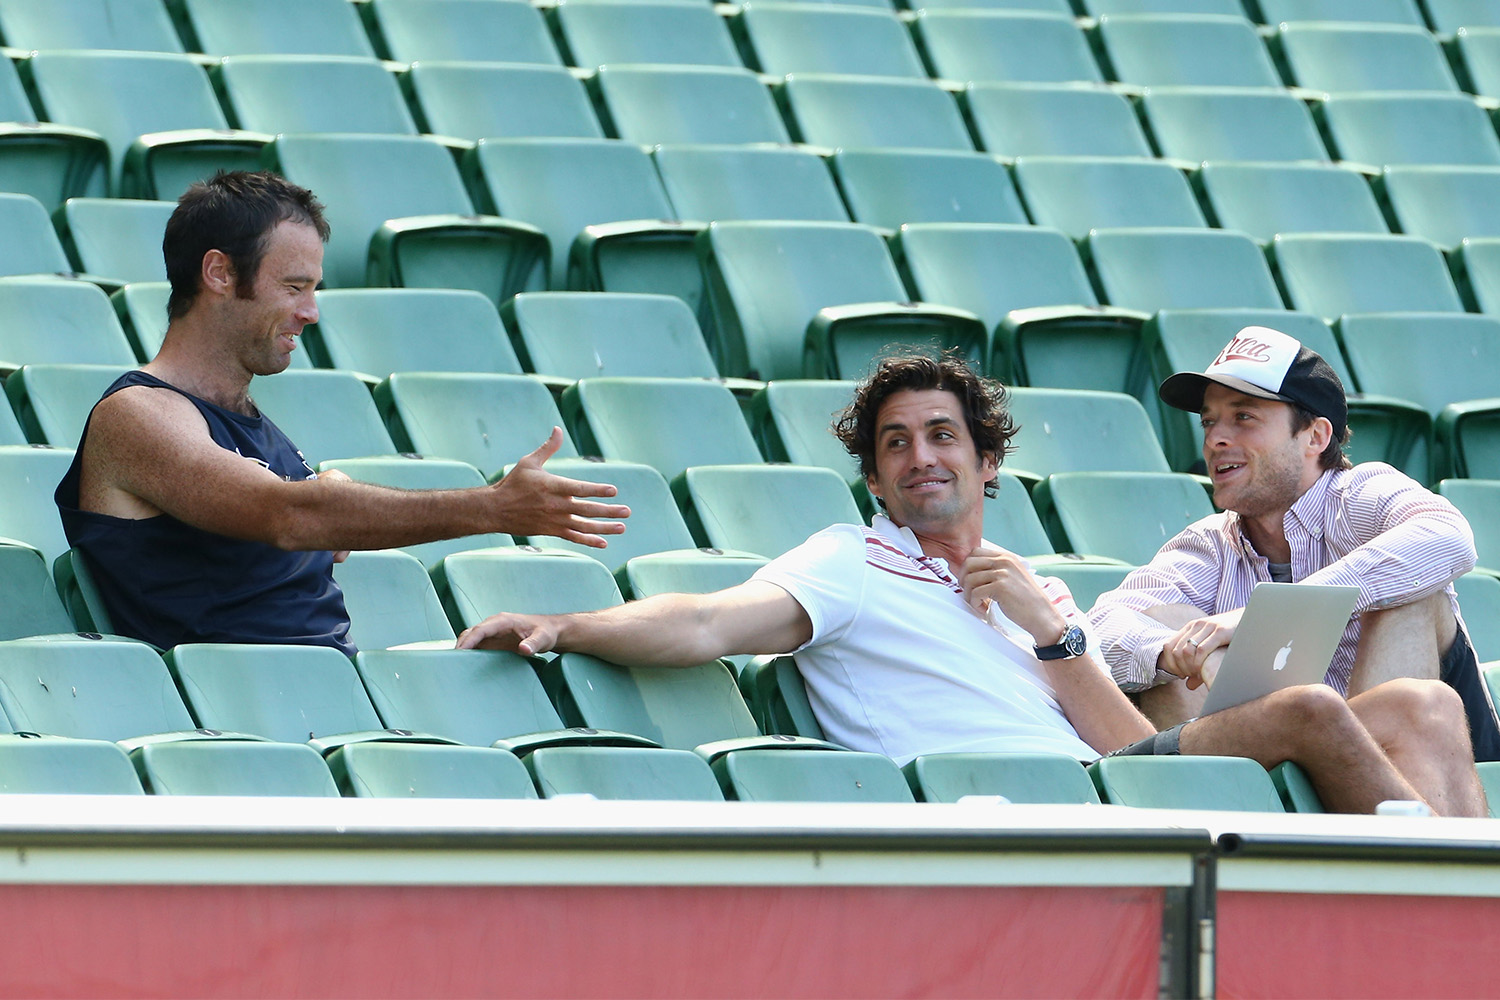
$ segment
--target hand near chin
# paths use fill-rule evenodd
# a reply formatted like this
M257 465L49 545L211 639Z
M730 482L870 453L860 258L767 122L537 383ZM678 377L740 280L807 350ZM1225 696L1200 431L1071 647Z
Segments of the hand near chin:
M1025 560L1010 551L982 542L966 559L961 569L960 580L967 601L977 612L984 613L993 600L1005 616L1031 634L1038 645L1048 645L1057 641L1065 626L1065 620L1042 589Z

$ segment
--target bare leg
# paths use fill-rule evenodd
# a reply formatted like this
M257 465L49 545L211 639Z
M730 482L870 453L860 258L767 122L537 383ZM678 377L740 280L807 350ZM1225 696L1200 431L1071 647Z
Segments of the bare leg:
M1199 716L1208 693L1207 686L1189 691L1184 680L1176 679L1138 692L1134 697L1141 711L1158 730L1163 730ZM1146 614L1172 628L1180 628L1203 615L1202 610L1190 605L1162 605L1148 610Z
M1488 814L1484 792L1475 768L1463 703L1455 691L1442 682L1401 679L1393 680L1349 699L1350 708L1396 768L1439 815L1484 816Z
M1372 813L1379 802L1390 799L1423 799L1420 793L1406 780L1342 698L1334 689L1319 684L1288 688L1251 702L1207 716L1186 725L1181 734L1182 754L1232 755L1253 758L1269 769L1289 759L1305 768L1326 808L1333 812Z
M1456 635L1457 625L1448 598L1441 592L1414 603L1381 611L1367 612L1362 616L1360 641L1347 693L1351 698L1386 682L1400 678L1438 679L1441 655L1449 649Z

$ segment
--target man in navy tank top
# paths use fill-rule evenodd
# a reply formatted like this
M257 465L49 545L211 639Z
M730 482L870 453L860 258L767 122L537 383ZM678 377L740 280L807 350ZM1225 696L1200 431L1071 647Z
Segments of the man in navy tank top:
M622 532L628 507L592 499L614 496L614 487L559 478L542 467L563 441L560 429L495 485L459 490L406 491L359 483L337 473L316 474L285 434L260 413L249 393L251 379L284 371L304 327L319 316L315 300L329 228L314 194L273 174L233 172L194 185L184 194L166 227L163 248L170 285L169 329L155 359L111 384L91 414L73 464L55 493L68 541L86 560L117 631L166 648L183 642L273 642L329 645L352 654L342 593L332 578L332 566L347 550L384 548L480 533L549 534L602 548L606 535Z

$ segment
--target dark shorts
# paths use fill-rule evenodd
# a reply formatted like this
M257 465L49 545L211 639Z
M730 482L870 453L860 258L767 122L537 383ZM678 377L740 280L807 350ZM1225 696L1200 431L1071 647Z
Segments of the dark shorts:
M1500 760L1500 723L1479 668L1477 657L1464 631L1460 628L1454 641L1440 662L1440 678L1459 694L1465 707L1476 761Z
M1180 755L1180 741L1181 731L1187 723L1185 722L1113 751L1105 756L1110 757L1138 755L1146 756L1163 755Z

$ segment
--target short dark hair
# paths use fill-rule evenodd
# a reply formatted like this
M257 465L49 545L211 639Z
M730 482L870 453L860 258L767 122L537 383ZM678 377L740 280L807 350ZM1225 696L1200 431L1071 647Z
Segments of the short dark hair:
M1319 458L1320 468L1327 470L1352 468L1352 463L1343 449L1351 437L1352 430L1346 424L1341 435L1332 437ZM1320 416L1308 408L1296 403L1288 403L1292 411L1292 434L1297 434L1308 428Z
M192 184L182 196L167 223L162 245L169 285L168 318L177 319L190 309L200 290L200 271L205 254L216 248L228 256L236 274L236 295L249 299L257 272L265 253L272 230L281 222L297 222L313 226L326 244L330 231L321 204L311 192L271 172L220 171L211 178Z
M992 454L998 465L1012 449L1010 442L1019 428L1013 422L1007 409L1005 388L998 381L980 376L957 354L949 352L939 355L914 353L889 356L882 360L873 374L857 386L853 400L836 418L832 429L850 455L859 461L861 475L868 477L875 472L876 421L882 404L894 393L902 391L943 390L951 392L960 401L967 426L979 454ZM994 497L998 491L993 481L985 485L985 496Z

